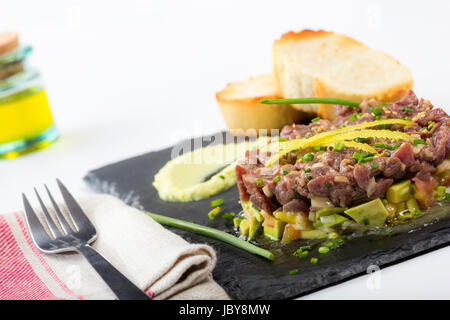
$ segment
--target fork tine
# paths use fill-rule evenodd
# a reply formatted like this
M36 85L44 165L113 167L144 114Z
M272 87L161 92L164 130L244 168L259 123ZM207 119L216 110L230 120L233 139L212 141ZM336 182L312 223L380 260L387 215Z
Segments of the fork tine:
M46 184L44 184L46 190L52 204L55 210L57 217L58 220L65 233L68 234L73 233L73 231L66 219L62 213L59 207L51 194Z
M72 218L74 223L78 230L80 230L81 226L85 229L92 233L95 233L95 228L82 209L67 189L59 179L56 179L59 188Z
M35 193L37 197L42 209L48 226L51 233L54 238L62 236L61 232L60 232L55 223L53 219L50 215L39 194L36 188L34 188Z
M22 193L23 201L25 212L25 218L28 225L28 229L36 245L40 248L41 244L50 243L51 239L42 225L24 193Z

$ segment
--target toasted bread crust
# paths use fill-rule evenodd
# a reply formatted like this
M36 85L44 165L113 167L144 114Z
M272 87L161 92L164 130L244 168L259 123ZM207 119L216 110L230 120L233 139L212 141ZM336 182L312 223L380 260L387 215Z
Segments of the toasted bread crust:
M261 104L260 101L264 99L274 99L281 98L272 75L263 75L265 76L254 77L247 80L228 84L224 89L216 93L216 97L220 110L231 133L236 135L253 136L260 134L264 134L264 129L269 133L275 129L280 129L284 126L289 124L301 122L304 118L305 114L289 105L277 105ZM259 93L264 92L264 94Z
M281 36L279 40L274 41L274 45L281 44L285 42L296 41L308 40L313 38L317 38L327 36L331 36L335 35L340 36L343 42L343 45L348 44L356 45L366 47L365 45L358 41L350 37L332 32L327 31L323 30L315 30L305 29L299 32L291 31L285 33Z
M367 97L389 102L399 99L405 95L412 87L413 82L411 72L397 60L385 53L369 48L360 42L347 36L321 30L303 30L299 32L291 31L282 35L280 39L275 41L273 45L273 71L278 87L279 92L286 98L305 97L311 96L320 97L334 97L360 101ZM372 64L363 62L360 68L351 69L348 67L342 68L348 64L348 57L355 57L357 64L364 60L356 58L370 56L383 66L389 66L385 72L395 72L398 77L388 82L383 82L382 77L376 78L367 77L372 71ZM317 112L322 118L334 119L334 107L330 105L293 105L298 109L307 112ZM366 75L367 87L353 86L350 80L352 75ZM329 65L330 58L336 60L337 65L344 72L336 78L336 74L326 72L326 70L333 70L334 65ZM346 73L350 77L345 78Z

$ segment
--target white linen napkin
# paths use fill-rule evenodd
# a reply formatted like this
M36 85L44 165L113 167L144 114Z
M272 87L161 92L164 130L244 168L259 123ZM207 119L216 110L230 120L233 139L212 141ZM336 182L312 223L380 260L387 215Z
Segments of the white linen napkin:
M168 230L140 211L127 205L117 198L107 195L97 195L78 199L79 203L96 227L98 236L92 246L134 283L156 299L229 299L224 290L212 280L211 274L216 262L215 252L210 246L203 244L191 244ZM76 253L50 254L41 253L34 245L26 228L22 211L10 214L0 215L0 299L116 299L109 288L82 255Z

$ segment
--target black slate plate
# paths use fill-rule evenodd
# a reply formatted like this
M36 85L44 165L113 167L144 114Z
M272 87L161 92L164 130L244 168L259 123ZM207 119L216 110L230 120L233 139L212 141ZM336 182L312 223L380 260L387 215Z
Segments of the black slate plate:
M435 209L435 214L442 216L426 224L418 224L419 218L414 224L414 232L399 231L388 234L370 234L354 239L347 239L342 246L324 255L312 253L307 260L300 260L291 254L303 243L297 242L283 247L276 244L267 244L261 245L275 252L275 260L271 262L222 242L186 231L169 228L190 242L207 243L217 251L218 262L213 274L214 278L227 292L233 299L286 299L300 296L349 279L381 267L391 265L449 244L450 240L450 219L446 217L450 210L450 204ZM98 191L112 194L119 197L130 205L152 212L194 222L230 232L234 232L230 221L220 218L210 221L207 216L211 199L194 202L183 203L167 202L160 200L152 184L154 175L171 157L172 148L149 153L112 164L89 172L84 179L92 187ZM237 187L232 188L216 196L225 200L222 212L240 211ZM221 134L183 142L183 146L199 143L204 145L220 143ZM310 257L319 257L319 264L315 265L309 263ZM298 275L288 275L291 269L300 269Z

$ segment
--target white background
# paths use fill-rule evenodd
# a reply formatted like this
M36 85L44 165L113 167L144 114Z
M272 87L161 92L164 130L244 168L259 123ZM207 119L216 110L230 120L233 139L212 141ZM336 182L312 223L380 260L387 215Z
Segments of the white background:
M170 145L187 136L216 132L226 127L215 102L215 93L227 83L271 71L271 44L284 32L306 28L331 30L349 35L374 48L387 52L409 67L413 73L416 93L449 110L450 2L446 1L235 1L62 1L0 0L0 30L19 30L23 42L32 44L36 48L29 62L43 73L56 123L61 133L61 139L48 149L13 160L0 161L0 195L2 212L21 209L20 193L24 191L30 193L32 186L52 183L55 177L61 178L74 193L79 195L91 192L81 180L88 170L119 160ZM450 298L450 247L382 270L378 290L367 284L368 276L361 277L310 295L304 298L359 299Z

